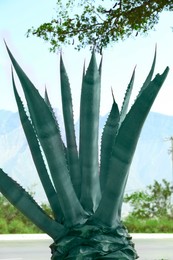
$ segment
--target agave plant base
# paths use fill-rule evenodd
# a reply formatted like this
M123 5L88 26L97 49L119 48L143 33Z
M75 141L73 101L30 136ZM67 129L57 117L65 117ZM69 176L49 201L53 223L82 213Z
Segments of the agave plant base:
M51 259L54 260L69 259L78 260L83 259L87 260L98 259L114 259L121 260L119 259L128 260L133 260L138 258L137 254L134 247L134 243L132 241L132 237L128 233L126 229L123 225L119 225L116 229L110 228L103 226L93 225L89 223L78 226L71 229L66 236L55 242L50 246L52 255Z

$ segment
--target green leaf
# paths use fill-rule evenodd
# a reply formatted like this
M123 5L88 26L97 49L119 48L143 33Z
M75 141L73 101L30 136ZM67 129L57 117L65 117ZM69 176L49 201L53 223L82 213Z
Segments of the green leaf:
M51 105L48 95L46 88L45 91L45 97L44 98L45 102L47 105L52 115L52 118L53 116L58 132L59 130L59 136L60 134L62 144L64 147L65 149L65 146L62 139L61 134L61 133L60 129L59 124L54 111Z
M59 133L60 139L61 137L61 141L63 148L65 157L67 165L68 168L68 164L67 151L66 147L62 139L62 137L60 127L58 121L58 119L57 119L54 111L51 105L48 95L46 88L45 90L45 94L44 98L45 102L47 105L51 113L53 118L54 118L55 123L57 127L57 129Z
M143 85L138 95L139 96L142 92L149 84L152 78L154 72L156 61L157 48L155 48L155 50L153 62L151 68L147 77L144 83L143 84Z
M38 91L20 67L7 47L8 52L14 67L21 83L25 96L28 106L31 118L38 137L46 157L52 178L56 189L65 220L66 225L70 226L84 221L85 217L85 213L75 193L69 174L67 166L60 134L54 119L50 110L44 100L40 95Z
M102 55L99 66L99 72L101 78L102 72L102 67L103 61L103 57Z
M109 170L110 159L111 157L112 151L116 136L118 127L119 125L119 118L120 120L119 109L114 99L114 101L112 107L104 128L103 131L101 145L101 149L100 168L100 179L101 191L103 192L108 178L109 178L108 174Z
M41 151L36 134L30 121L25 111L21 100L18 94L15 84L13 75L13 71L12 74L12 79L13 87L20 118L22 125L31 153L34 162L39 176L44 189L49 202L54 214L55 219L60 222L62 221L63 217L62 211L59 202L57 194L53 186L46 168Z
M50 101L48 96L47 89L45 87L45 92L44 99L46 103L50 108L51 106Z
M130 97L131 95L134 82L135 74L135 68L132 75L132 76L127 88L124 99L120 114L120 126L123 121L125 117L127 112L130 99Z
M98 220L105 224L109 226L116 226L120 220L119 219L119 205L121 205L128 174L131 163L133 157L143 124L156 97L168 73L169 69L167 66L162 75L157 75L150 83L141 93L136 100L123 122L119 130L113 149L112 156L110 161L109 176L102 199L98 208L96 212L93 217L93 219Z
M99 203L101 194L100 189L99 176L98 153L98 136L99 120L100 98L100 77L99 72L97 67L95 53L93 52L86 74L83 79L81 95L80 114L80 140L79 153L81 172L82 179L81 194L81 202L86 211L91 212L95 211Z
M61 237L66 233L66 229L60 224L51 219L34 200L24 189L5 173L4 173L2 169L0 169L0 190L3 195L18 209L27 217L37 226L55 240L59 239Z
M69 169L70 174L73 185L76 193L79 199L81 187L81 177L80 173L79 160L76 141L75 131L74 127L73 108L72 102L71 91L69 82L62 58L62 56L61 55L60 66L60 70L61 90L63 113L65 128L67 144L67 153Z
M147 77L144 83L143 84L142 88L141 88L139 93L138 96L142 93L142 92L149 84L150 83L154 72L156 60L156 53L157 49L155 47L155 52L153 62L151 68ZM124 119L126 115L127 109L127 108L125 108L126 112L125 113L125 110L123 114L124 107L123 105L121 113L121 121L120 119L121 123ZM134 78L135 69L134 72L132 76L131 80L129 84L130 89L131 88L130 93L131 91L133 86ZM121 202L119 206L119 215L121 215L121 211L123 200L123 196L121 199ZM127 182L128 178L128 174L127 174L125 183ZM127 88L127 92L126 95L129 94ZM127 102L125 97L125 103ZM127 107L129 105L125 106ZM130 86L131 84L131 87ZM128 101L129 103L129 100Z

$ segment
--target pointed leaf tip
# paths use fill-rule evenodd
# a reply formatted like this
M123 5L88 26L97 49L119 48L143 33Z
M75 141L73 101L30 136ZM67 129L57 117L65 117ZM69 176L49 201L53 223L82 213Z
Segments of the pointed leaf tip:
M3 39L4 43L6 47L7 49L8 47L5 39Z
M111 86L111 92L114 104L115 102L116 104L115 97L113 92L113 88Z
M102 72L102 68L103 60L103 56L102 54L99 66L99 73L101 77Z

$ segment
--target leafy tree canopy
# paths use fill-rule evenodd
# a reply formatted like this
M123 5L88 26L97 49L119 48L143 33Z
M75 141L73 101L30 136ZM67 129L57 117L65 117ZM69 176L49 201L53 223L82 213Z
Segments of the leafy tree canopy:
M95 47L97 51L102 52L102 49L113 43L127 38L131 36L136 36L139 34L144 34L148 31L154 28L154 26L158 23L160 14L163 10L172 11L173 9L173 1L171 0L110 0L57 0L56 9L56 17L49 22L43 24L36 28L32 28L28 30L27 35L28 36L32 34L44 39L46 41L50 42L51 47L50 50L55 51L63 45L74 45L75 49L79 50L84 47L88 46Z

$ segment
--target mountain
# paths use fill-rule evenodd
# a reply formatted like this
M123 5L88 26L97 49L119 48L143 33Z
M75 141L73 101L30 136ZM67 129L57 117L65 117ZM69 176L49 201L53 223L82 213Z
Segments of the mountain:
M168 153L171 143L169 139L173 134L173 116L169 116L157 113L150 112L144 124L139 140L133 160L130 170L126 191L127 193L144 188L155 180L161 181L164 178L172 182L172 170L171 157ZM21 126L18 113L9 112L11 111L0 110L0 167L7 173L23 186L23 187L32 191L36 191L36 200L41 201L45 201L45 196L34 165L32 159L23 130ZM100 117L100 136L101 138L101 133L107 117L108 116ZM59 120L60 127L62 127L62 119L60 113L56 111L57 116ZM78 129L79 123L76 124L76 129ZM78 133L76 133L77 137L78 139Z

